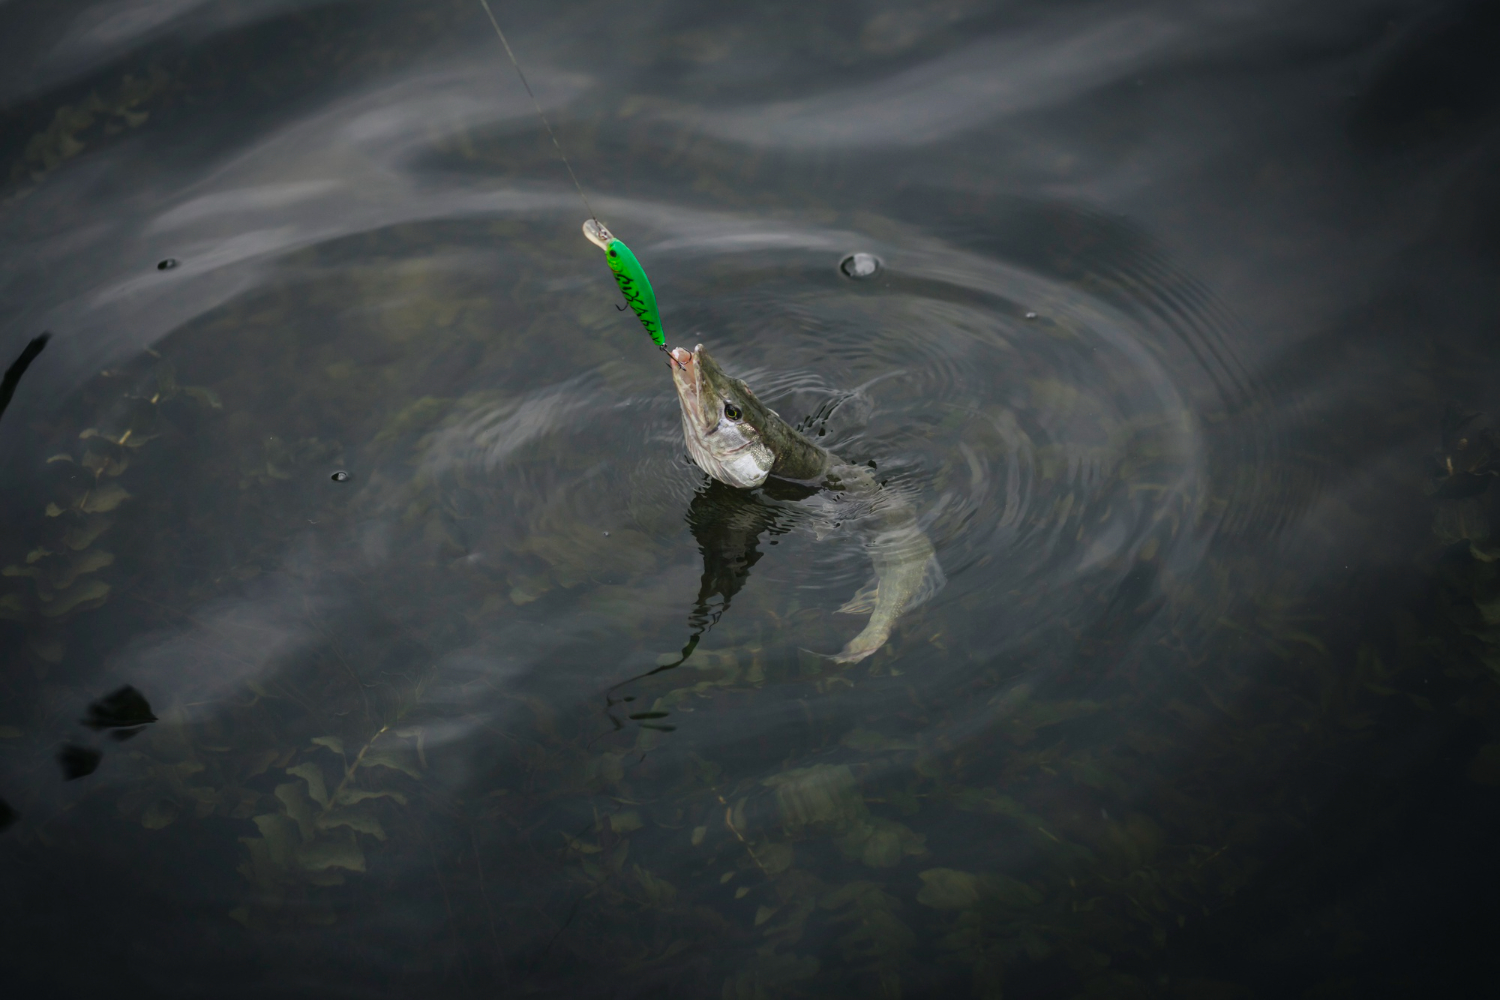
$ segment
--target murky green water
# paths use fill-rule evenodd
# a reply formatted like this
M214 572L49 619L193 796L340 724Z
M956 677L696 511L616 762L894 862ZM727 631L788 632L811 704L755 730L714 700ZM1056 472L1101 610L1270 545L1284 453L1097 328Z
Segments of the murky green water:
M495 6L598 212L649 268L672 345L704 344L775 409L915 508L947 581L864 663L830 661L863 621L838 610L871 578L867 528L838 495L775 483L747 492L712 483L686 459L672 382L579 226L585 215L477 3L10 3L0 6L0 361L51 331L1 419L0 917L9 983L38 996L344 996L1200 998L1446 995L1479 969L1496 926L1485 905L1500 782L1500 578L1491 528L1500 437L1451 407L1500 413L1494 387L1496 78L1472 42L1495 24L1481 6L885 3L712 9L688 4ZM853 282L838 267L851 252L879 257L879 275Z

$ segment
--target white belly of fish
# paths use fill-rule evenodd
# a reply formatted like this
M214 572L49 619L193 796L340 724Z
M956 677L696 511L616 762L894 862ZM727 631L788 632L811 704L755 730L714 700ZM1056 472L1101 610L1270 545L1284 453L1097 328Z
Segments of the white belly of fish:
M738 428L721 423L714 432L726 436L717 452L707 447L703 439L696 435L685 413L683 417L685 443L690 455L699 468L715 479L738 488L751 488L761 485L767 477L774 462L774 457L767 445L757 439L748 439L737 433Z

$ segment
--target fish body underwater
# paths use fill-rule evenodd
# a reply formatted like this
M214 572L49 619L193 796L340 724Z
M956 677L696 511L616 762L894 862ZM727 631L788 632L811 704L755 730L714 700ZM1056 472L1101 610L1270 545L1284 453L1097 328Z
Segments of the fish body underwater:
M930 597L944 583L932 544L918 523L915 510L898 495L883 489L867 466L853 465L807 439L757 398L744 381L727 376L700 343L692 352L679 347L671 351L673 379L681 408L684 435L689 454L700 469L718 481L744 490L759 487L770 475L828 490L873 527L866 543L876 577L839 610L851 614L870 613L866 627L832 658L841 663L859 662L884 646L899 615Z

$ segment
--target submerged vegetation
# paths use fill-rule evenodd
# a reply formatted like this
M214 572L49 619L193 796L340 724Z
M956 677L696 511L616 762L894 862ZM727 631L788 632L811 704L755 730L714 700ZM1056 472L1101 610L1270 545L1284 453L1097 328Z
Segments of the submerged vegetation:
M597 459L568 432L515 458L535 496L519 496L476 463L435 461L546 403L505 385L461 400L426 394L426 378L454 355L488 359L489 306L416 271L376 292L399 304L364 363L336 338L309 338L265 302L241 302L93 383L89 424L58 429L32 534L6 566L5 616L22 629L31 683L79 683L108 609L110 627L201 662L177 680L185 692L222 673L208 708L171 688L117 693L88 710L89 725L142 734L110 753L111 780L99 783L100 752L71 744L60 759L76 786L145 836L168 837L235 871L241 893L219 912L254 943L358 923L396 899L426 915L430 975L545 992L577 992L604 975L659 994L737 998L924 995L938 989L994 998L1017 995L1221 997L1247 995L1256 973L1208 976L1183 961L1181 943L1239 934L1269 936L1287 955L1325 954L1332 996L1377 937L1350 904L1264 898L1280 851L1359 850L1381 827L1323 848L1318 806L1347 763L1430 715L1490 717L1500 666L1490 469L1450 428L1433 499L1441 551L1431 557L1432 603L1374 633L1251 552L1222 545L1189 580L1174 575L1161 554L1193 520L1164 516L1117 585L1091 592L1069 621L1041 622L1020 646L990 654L958 646L964 623L922 612L871 663L844 670L798 647L830 647L828 613L753 582L771 542L796 544L798 497L759 499L685 478L665 521L648 514L608 530L568 502ZM696 640L657 670L572 673L565 645L548 655L587 690L535 679L453 678L451 662L508 620L541 625L562 608L583 609L661 649ZM1129 459L1112 467L1125 488L1171 466L1158 419L1109 430ZM673 589L662 627L630 624L640 593L686 555L701 567L699 590ZM1045 526L1078 516L1051 488L1066 482L1068 457L1040 452L1032 519ZM9 838L46 843L67 819L36 793ZM1034 384L1031 403L1056 416L1076 405L1077 390L1057 381ZM1500 784L1500 744L1484 743L1466 767L1476 786ZM1255 922L1263 908L1305 912L1291 940ZM977 590L958 609L1036 603L1042 594L990 595ZM349 544L361 530L381 539L375 576ZM353 587L354 607L334 608L320 594L330 575ZM282 624L236 612L285 592ZM1211 518L1216 504L1163 497L1159 509ZM262 344L260 371L248 372L226 337ZM5 734L13 749L43 722L9 717ZM425 370L400 348L413 327L423 329ZM267 658L261 640L290 630L300 639ZM368 443L351 451L325 437L329 425ZM611 323L607 301L572 321ZM13 669L11 705L34 703ZM965 464L935 472L937 483L961 482Z
M32 587L12 585L0 594L0 616L28 625L28 645L39 675L62 660L65 650L64 636L75 618L106 603L112 586L99 574L115 562L115 554L101 547L119 515L117 509L132 498L121 479L140 450L163 433L169 419L163 411L184 400L215 408L221 405L212 391L197 386L178 386L172 365L152 356L143 371L105 372L100 379L126 386L101 416L100 425L88 427L76 434L76 444L51 454L46 460L49 497L42 512L46 519L33 526L26 553L0 570L6 578L31 580Z
M682 512L704 570L696 605L682 593L677 629L715 623L686 660L581 699L545 682L503 690L494 762L455 781L459 744L427 737L463 716L432 696L438 663L473 642L494 615L527 614L556 600L607 611L664 565L649 535L616 526L608 537L542 509L514 539L516 560L488 570L469 561L501 495L483 482L421 472L424 452L479 413L515 413L515 403L423 397L391 410L358 454L258 415L245 383L214 375L208 358L180 348L177 365L155 356L100 378L114 400L48 464L51 492L26 552L8 566L7 614L23 626L35 679L70 668L78 620L132 597L152 634L197 623L216 595L249 595L264 576L315 578L281 543L393 510L407 579L366 585L371 616L337 624L304 595L297 670L246 671L209 715L175 702L124 753L106 794L120 819L153 836L186 829L189 844L227 843L244 895L222 913L249 935L287 935L358 920L397 890L406 904L436 913L437 975L543 991L575 991L605 974L649 992L741 998L920 995L961 982L973 997L1025 995L1217 997L1247 995L1249 987L1179 966L1178 941L1243 931L1279 853L1330 821L1309 808L1346 762L1427 714L1485 714L1495 702L1499 638L1490 492L1435 490L1434 613L1396 615L1387 635L1336 617L1253 556L1215 555L1191 587L1154 564L1159 545L1140 549L1139 570L1093 598L1092 625L1039 631L1019 653L955 661L930 616L902 629L893 651L855 670L796 652L805 612L747 584L768 541L788 537L783 515L707 485ZM129 477L151 452L206 456L187 484L230 484L213 517L245 526L218 568L178 576L179 605L146 568L174 535L164 510L122 525L160 478ZM1357 910L1338 903L1309 910L1294 947L1330 955L1337 980L1368 950L1374 933ZM154 711L122 691L89 709L90 725L137 730ZM1473 784L1500 784L1500 756L1488 742L1467 767ZM339 406L338 387L388 379L378 369L340 368L321 404ZM432 329L460 339L481 322L445 306ZM30 811L12 837L43 838L65 818ZM63 753L70 778L94 771L99 752L75 745ZM364 493L339 495L328 468L361 468ZM135 535L149 546L118 561L98 546ZM222 663L250 650L203 633ZM180 385L180 364L213 388ZM704 740L718 726L743 740ZM416 605L392 615L397 592Z

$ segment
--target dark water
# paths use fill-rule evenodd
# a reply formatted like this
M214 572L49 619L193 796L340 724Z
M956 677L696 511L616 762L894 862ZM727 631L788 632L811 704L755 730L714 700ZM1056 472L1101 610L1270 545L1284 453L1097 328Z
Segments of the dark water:
M649 268L671 344L703 344L783 414L916 507L948 582L868 661L846 668L827 660L862 624L838 610L871 575L864 540L829 493L713 486L686 459L669 376L578 227L586 216L477 4L8 0L0 20L0 362L51 330L0 421L0 651L0 940L6 988L40 996L1134 997L1201 998L1451 995L1490 965L1500 773L1500 565L1490 529L1500 437L1450 407L1496 412L1500 20L1487 3L1211 3L497 4L499 15L598 213ZM874 279L848 281L838 262L857 251L884 262Z

